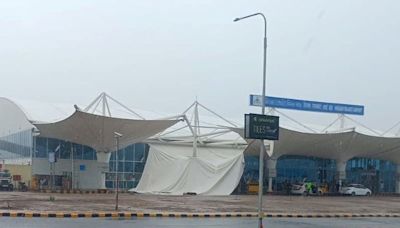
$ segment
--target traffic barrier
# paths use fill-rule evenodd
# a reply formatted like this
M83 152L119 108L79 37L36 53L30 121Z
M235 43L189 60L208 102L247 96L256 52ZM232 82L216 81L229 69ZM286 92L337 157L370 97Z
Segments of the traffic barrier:
M13 211L4 211L0 212L0 216L5 217L12 217L16 218L20 217L35 218L41 217L48 218L123 218L146 217L152 217L187 218L207 218L214 217L212 218L243 217L257 217L259 213L253 212L218 213L179 213L171 212L167 213L163 212L92 212L57 212ZM375 217L398 218L400 217L400 213L392 213L382 214L368 213L364 214L354 213L325 213L311 214L283 213L264 213L263 218L354 218Z

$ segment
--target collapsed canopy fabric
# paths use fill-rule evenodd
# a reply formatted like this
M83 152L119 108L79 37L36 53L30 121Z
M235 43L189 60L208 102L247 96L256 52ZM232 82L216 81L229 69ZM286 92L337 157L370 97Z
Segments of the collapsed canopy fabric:
M243 149L236 148L206 147L197 147L197 157L193 157L193 147L185 145L150 144L150 149L145 168L137 188L131 190L140 193L164 194L181 195L185 193L193 193L205 195L230 195L238 184L243 173L244 165Z
M116 118L96 115L80 111L76 111L72 115L64 120L58 122L46 124L34 124L40 130L40 135L44 137L55 138L72 142L89 146L99 152L107 152L114 151L116 146L114 135L114 131L122 134L120 141L120 147L122 148L131 144L139 142L148 138L168 128L178 122L180 120L137 120Z

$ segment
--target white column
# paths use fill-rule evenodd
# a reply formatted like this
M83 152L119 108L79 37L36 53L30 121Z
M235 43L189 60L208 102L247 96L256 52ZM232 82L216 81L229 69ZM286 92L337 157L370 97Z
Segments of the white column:
M338 161L336 161L337 177L339 181L339 190L342 186L342 182L346 179L346 167L347 161L336 160Z
M268 192L273 192L272 183L273 185L273 178L276 178L277 174L276 169L277 160L272 158L268 158L267 161L267 174L269 179L268 180Z
M109 171L109 162L111 154L110 152L97 152L97 155L98 169L100 172L100 177L99 182L101 183L98 183L100 188L98 189L106 189L105 182L106 178L105 177L105 173Z
M400 164L397 164L396 166L396 170L395 185L395 189L396 193L400 193Z

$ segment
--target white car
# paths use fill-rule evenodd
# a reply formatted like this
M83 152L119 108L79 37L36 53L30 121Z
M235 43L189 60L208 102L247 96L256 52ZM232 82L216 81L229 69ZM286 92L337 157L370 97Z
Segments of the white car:
M305 195L307 193L306 190L305 185L303 184L293 184L291 187L291 194Z
M350 185L342 187L339 192L342 194L346 195L350 195L354 196L359 195L366 196L370 196L372 193L372 191L364 186L360 184L350 184Z
M309 194L316 195L314 194L322 195L323 193L322 189L319 187L315 190L318 192L308 193L307 192L306 188L305 183L301 183L299 184L293 184L291 188L291 194L298 195L305 195Z

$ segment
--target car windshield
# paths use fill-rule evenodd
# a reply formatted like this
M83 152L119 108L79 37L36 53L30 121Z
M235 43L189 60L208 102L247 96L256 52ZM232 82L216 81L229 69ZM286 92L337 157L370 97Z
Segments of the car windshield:
M363 188L363 185L357 184L351 184L347 186L349 187L362 188Z
M10 177L10 173L0 172L0 177Z

